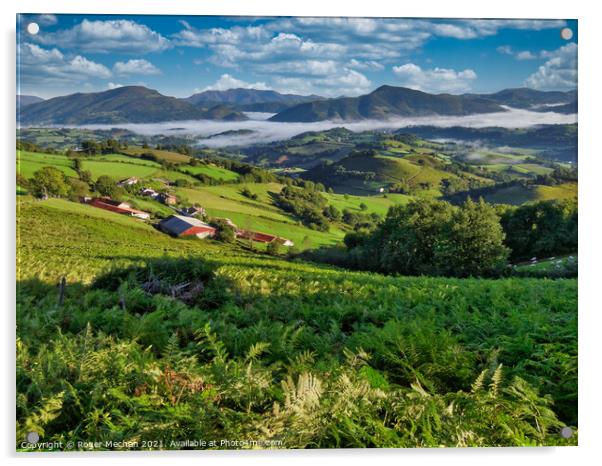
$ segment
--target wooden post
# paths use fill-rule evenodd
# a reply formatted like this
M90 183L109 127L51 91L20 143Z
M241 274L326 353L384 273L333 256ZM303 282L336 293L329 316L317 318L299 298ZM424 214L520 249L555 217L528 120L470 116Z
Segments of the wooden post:
M66 278L63 276L61 279L59 286L59 296L58 303L59 307L63 306L64 301L64 297L66 285Z

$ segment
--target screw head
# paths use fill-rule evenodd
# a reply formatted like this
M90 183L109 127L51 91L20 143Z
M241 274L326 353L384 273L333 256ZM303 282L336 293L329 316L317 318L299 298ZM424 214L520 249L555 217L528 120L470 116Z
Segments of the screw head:
M569 427L563 427L560 432L561 437L567 439L573 436L573 430Z
M569 28L563 28L560 32L561 38L565 40L570 40L573 36L573 31Z
M32 22L27 25L27 32L32 35L37 35L40 29L38 24L34 22Z

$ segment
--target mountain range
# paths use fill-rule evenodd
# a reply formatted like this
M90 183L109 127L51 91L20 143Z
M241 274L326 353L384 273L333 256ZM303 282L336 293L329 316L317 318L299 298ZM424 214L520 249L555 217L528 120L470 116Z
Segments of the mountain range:
M379 120L405 116L454 115L465 115L507 111L506 106L541 111L552 111L570 113L576 111L576 92L548 92L529 89L507 89L494 94L432 94L407 88L384 85L368 94L357 97L324 98L313 95L282 94L274 91L247 89L232 89L225 91L205 91L183 99L166 96L142 86L126 86L101 92L89 93L79 93L43 100L30 96L17 96L21 103L20 114L20 125L62 125L145 123L185 120L202 120L239 121L248 120L247 111L278 112L269 120L279 122L313 122L327 120L355 121L365 119L375 119Z
M557 107L566 111L576 108L576 92L547 92L525 88L504 90L494 94L465 94L461 95L441 94L432 94L412 89L384 85L368 94L353 98L345 97L303 103L287 109L273 116L270 120L281 122L312 122L326 120L338 120L347 121L351 120L374 119L378 120L396 117L439 115L464 115L507 111L505 107L530 108L537 106L537 111L554 111L555 107L549 105L562 104Z
M20 123L26 125L46 125L67 124L71 125L96 124L146 123L166 121L212 119L231 121L236 120L246 120L246 116L227 107L207 108L194 105L182 99L165 96L154 90L141 86L125 86L106 91L93 93L78 93L65 96L57 97L29 105L21 109Z
M210 90L195 94L185 99L187 102L206 107L220 104L229 106L240 111L252 111L277 113L285 109L301 103L325 99L317 95L310 95L284 94L271 90L261 90L241 88L220 91L216 90Z

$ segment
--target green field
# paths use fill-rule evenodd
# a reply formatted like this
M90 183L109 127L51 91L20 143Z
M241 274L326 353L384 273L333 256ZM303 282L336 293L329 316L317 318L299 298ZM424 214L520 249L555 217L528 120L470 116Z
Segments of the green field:
M342 240L349 227L341 224L333 224L328 232L312 230L303 225L294 217L278 208L274 203L274 197L284 186L277 183L248 183L211 186L198 186L194 188L178 188L174 191L180 200L188 203L202 205L210 216L229 218L241 228L277 235L292 240L297 247L304 249L336 244ZM198 184L198 180L180 170L190 170L196 173L201 173L203 168L209 170L206 174L212 176L239 177L236 173L213 166L179 166L179 170L163 170L157 162L116 154L82 158L82 167L91 172L93 178L106 175L119 179L135 176L145 179L174 181L183 179L192 184ZM411 197L399 194L364 196L355 196L323 193L328 202L342 211L346 209L361 213L360 204L367 204L366 213L377 213L383 217L390 206L400 203L406 203ZM30 178L35 170L50 164L64 170L67 175L77 177L75 171L71 168L73 161L63 155L54 155L30 153L20 161L28 167L27 173ZM171 215L173 210L155 201L129 196L128 200L132 201L139 209L163 215ZM257 200L251 200L240 194L244 187L257 195Z
M177 240L161 233L144 222L64 200L35 201L25 195L18 202L17 344L16 377L18 442L29 431L41 432L43 441L161 441L155 448L176 449L172 441L190 438L275 440L272 448L518 446L577 444L577 436L563 440L558 432L563 425L577 426L577 283L576 279L456 279L417 277L389 277L279 259L208 240ZM169 291L184 282L203 285L188 297ZM57 282L63 275L68 279L63 304L58 304ZM149 280L160 285L156 291L147 291Z
M533 202L560 199L572 199L577 197L578 191L577 183L565 183L557 186L546 186L542 185L526 186L519 185L506 187L498 189L491 193L482 196L487 202L501 204L519 205L528 202Z
M202 165L192 166L180 163L176 170L163 170L161 165L154 161L143 159L134 155L130 156L119 154L105 154L107 155L84 156L79 157L82 161L82 168L91 172L93 178L97 178L102 175L106 175L116 179L122 179L134 176L141 178L163 178L171 182L181 179L197 184L198 180L191 175L202 173L217 180L232 181L238 179L239 175L235 172L212 165ZM20 151L17 155L17 172L30 179L36 171L46 166L54 166L70 177L78 177L73 167L73 160L65 155L48 154ZM182 162L177 153L168 153L172 158ZM186 162L190 159L187 155ZM167 151L157 151L162 153ZM163 155L167 160L167 155Z
M134 176L142 178L151 176L157 172L157 167L134 163L119 162L95 160L83 160L82 165L83 169L90 171L93 178L97 178L102 175L106 175L116 179L122 179Z
M47 166L52 166L60 170L68 176L78 176L71 166L73 166L72 161L63 155L44 154L22 151L17 151L17 173L27 178L32 177L34 172Z
M206 175L218 180L227 181L234 181L240 178L238 174L229 170L213 165L207 165L201 164L194 166L187 166L181 170L185 172L193 175L202 174Z
M315 247L323 245L331 245L342 240L345 232L334 226L327 232L321 232L309 229L299 223L296 219L280 210L273 204L271 195L281 191L282 185L274 183L265 184L253 183L251 184L243 184L203 187L192 189L177 189L177 195L186 197L190 202L202 205L210 216L229 218L240 228L272 234L292 240L299 247ZM257 200L251 200L239 193L245 187L259 196Z
M247 183L193 188L195 189L181 188L177 190L177 194L186 198L190 202L202 205L210 216L230 218L236 225L242 228L273 234L292 240L297 246L302 248L332 245L342 240L348 228L334 223L327 233L309 229L298 222L295 218L279 209L274 203L274 195L282 189L283 185L276 183ZM357 196L322 193L326 200L341 211L346 209L356 212L361 212L360 204L366 204L366 213L377 213L384 216L390 206L407 202L412 197L399 194L388 194L386 198L382 196ZM255 201L240 194L244 187L258 196Z
M108 154L104 155L86 156L86 160L97 161L120 162L131 164L160 168L161 166L160 164L154 161L134 157L120 154Z
M190 156L185 155L170 151L161 150L149 148L137 147L131 147L122 150L124 154L131 155L136 157L140 157L141 155L150 153L154 155L157 159L166 161L174 163L188 163L190 160Z
M529 174L529 173L537 175L543 175L550 174L554 170L551 168L531 163L526 163L524 164L517 164L511 167L514 170L521 170L523 174Z
M405 204L411 200L412 196L400 194L387 193L386 196L382 194L369 196L360 196L324 193L323 195L328 201L328 203L334 206L341 211L346 209L352 211L361 212L360 204L365 204L367 208L366 211L370 213L374 212L380 215L385 216L389 208L394 205L401 204Z

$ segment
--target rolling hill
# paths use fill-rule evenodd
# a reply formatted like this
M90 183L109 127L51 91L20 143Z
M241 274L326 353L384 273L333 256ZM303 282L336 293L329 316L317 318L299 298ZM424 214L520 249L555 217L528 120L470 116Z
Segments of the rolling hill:
M388 119L393 117L412 116L445 115L463 115L506 111L499 103L476 96L441 94L435 95L407 88L384 85L369 94L358 97L346 97L316 101L300 104L285 110L272 117L270 121L287 122L309 122L327 120L341 120L345 121L367 119Z
M547 158L573 162L577 160L578 124L560 124L558 125L542 125L529 128L516 129L497 127L473 128L456 126L452 127L424 126L417 126L400 129L397 134L410 133L419 137L429 139L443 139L475 142L495 147L505 146L516 148L528 148L537 149L539 155Z
M480 179L476 176L468 173L461 173L457 174L446 170L446 163L434 155L422 155L414 154L403 157L380 155L370 155L361 152L352 154L332 164L322 164L304 173L303 177L317 182L321 182L340 193L367 194L374 194L383 189L388 190L403 185L405 191L410 190L413 194L423 197L437 197L441 194L440 187L442 180L446 179L461 183L463 178L467 180L471 178L484 183L494 183L490 180Z
M516 108L520 108L529 109L535 106L558 104L568 104L576 101L577 95L575 91L562 92L560 91L543 91L527 88L512 88L502 90L498 92L489 94L466 94L466 96L491 100L501 104Z
M487 202L494 204L498 204L519 205L541 201L572 199L576 199L578 195L578 187L577 183L565 183L554 186L550 186L533 184L528 185L518 184L497 187L486 192L479 192L478 190L474 193L469 192L461 193L444 198L453 203L459 204L465 201L467 197L471 197L475 201L482 197Z
M241 110L247 111L270 112L277 112L297 104L310 101L323 99L322 97L315 95L306 96L294 94L284 94L271 90L263 90L238 88L221 91L215 90L210 90L195 94L185 99L186 101L199 106L208 107L220 104Z
M208 111L183 100L162 95L158 91L149 89L142 86L125 86L119 88L101 92L91 93L80 93L54 98L27 106L20 112L20 123L24 125L42 125L65 124L73 125L92 124L142 123L183 120L204 119L246 119L245 115L229 110Z
M41 98L36 96L30 95L18 95L16 96L16 100L17 110L19 107L22 108L31 104L38 103L43 101L45 100Z

